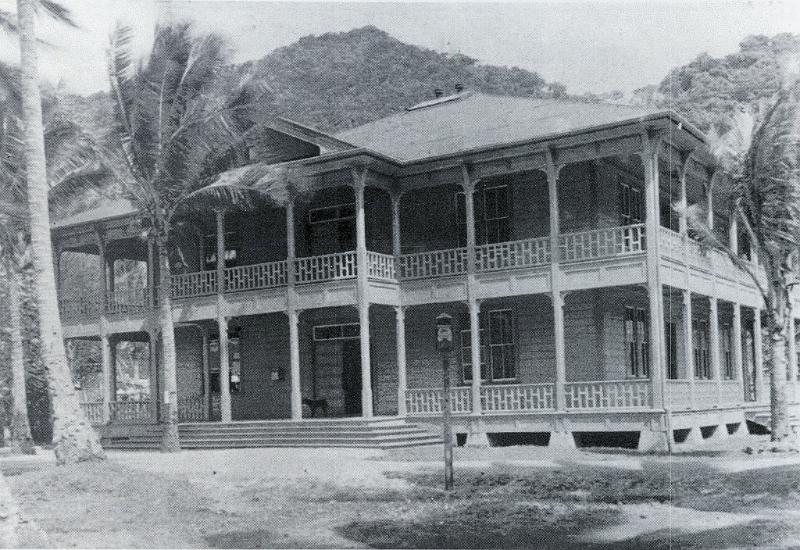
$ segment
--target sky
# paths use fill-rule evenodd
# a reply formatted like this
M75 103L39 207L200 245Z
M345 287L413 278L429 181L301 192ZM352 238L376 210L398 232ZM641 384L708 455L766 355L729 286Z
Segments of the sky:
M199 29L216 31L226 37L233 50L234 62L261 58L275 48L291 44L302 36L344 31L372 24L402 41L443 52L459 52L489 64L515 66L540 73L546 80L565 83L570 93L624 91L659 82L671 68L688 62L704 51L716 57L737 51L740 39L751 34L800 33L800 0L642 0L490 2L285 2L213 0L59 0L72 10L80 29L69 29L42 19L39 33L46 42L41 51L41 77L72 92L87 94L107 89L106 54L110 35L118 21L134 29L138 51L144 55L152 39L154 25L159 18L193 19ZM15 62L18 56L14 39L0 35L0 59ZM16 0L0 0L0 9L14 11Z

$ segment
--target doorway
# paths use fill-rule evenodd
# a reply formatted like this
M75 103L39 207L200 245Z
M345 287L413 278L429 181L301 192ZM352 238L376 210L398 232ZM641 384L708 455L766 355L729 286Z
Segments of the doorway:
M348 416L355 415L360 415L362 412L362 382L361 369L360 340L357 339L341 340L342 350L342 386L344 406L344 414Z

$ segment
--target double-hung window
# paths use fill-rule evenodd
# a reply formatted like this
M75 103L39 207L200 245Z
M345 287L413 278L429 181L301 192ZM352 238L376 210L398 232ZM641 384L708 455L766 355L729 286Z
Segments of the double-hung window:
M634 378L645 378L649 377L650 360L648 330L648 313L646 309L626 306L624 327L626 350L626 371L628 376Z
M480 322L482 327L480 331L481 356L481 378L485 381L494 381L511 380L516 377L513 320L512 310L508 309L488 311L485 315L481 315ZM470 331L464 329L461 333L461 360L464 382L472 381L472 369Z
M732 328L730 325L723 325L720 333L721 341L721 350L723 365L723 377L728 380L736 379L736 375L734 366Z
M508 185L502 184L484 187L480 195L476 192L474 201L475 210L474 215L476 222L476 244L487 244L505 242L509 241L511 237L510 194ZM455 208L456 212L456 222L459 239L459 246L466 246L466 204L464 192L457 192Z
M711 379L709 340L708 322L704 319L694 319L692 324L693 326L693 348L695 375L696 379Z
M623 176L618 175L617 180L618 199L621 225L639 224L642 220L642 200L640 188L630 184Z

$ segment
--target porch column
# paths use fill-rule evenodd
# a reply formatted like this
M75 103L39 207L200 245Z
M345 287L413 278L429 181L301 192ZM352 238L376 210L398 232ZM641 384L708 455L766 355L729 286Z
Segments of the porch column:
M295 289L295 269L296 247L294 207L294 197L291 193L286 205L287 260L287 313L289 325L290 353L290 407L292 420L302 420L302 394L300 374L299 337L299 311L297 307Z
M60 295L61 289L61 280L60 273L61 257L62 251L60 245L57 243L53 243L53 248L52 252L53 256L53 264L55 279L57 295L61 296Z
M743 371L742 342L741 304L737 303L733 303L733 310L732 328L733 336L733 340L732 344L733 348L734 368L734 376L739 382L740 391L739 395L742 400L744 399L744 380Z
M203 386L204 390L203 395L203 415L206 421L211 419L211 401L210 378L210 368L208 346L209 340L207 331L204 327L202 330L202 366Z
M220 209L215 211L216 217L216 230L217 234L216 251L217 262L216 266L217 310L217 322L219 338L220 376L220 400L221 422L228 422L232 421L231 408L230 377L229 360L228 329L228 320L226 314L226 306L224 293L225 289L225 246L224 211Z
M709 230L713 231L714 227L713 197L713 172L709 177L706 191L707 199L707 225Z
M407 381L406 358L405 314L405 306L395 306L396 318L396 347L398 375L398 416L403 416L407 415L406 398Z
M692 309L692 293L688 290L683 290L683 330L686 364L686 376L689 381L689 403L691 408L695 408L695 375L692 321L693 312Z
M100 316L102 320L108 310L108 298L109 284L107 258L107 250L105 238L98 229L95 234L98 251L98 255L100 264L100 290L101 294L98 301L100 309Z
M107 424L111 421L112 381L112 371L110 345L106 319L102 318L100 325L100 350L101 366L103 377L103 422Z
M729 247L738 258L739 253L738 234L738 220L734 211L731 215L729 223L728 231L729 235Z
M402 193L398 191L391 194L392 224L392 248L395 261L395 268L399 280L400 257L402 253L401 243L400 222L400 204Z
M665 355L663 321L663 298L659 272L659 178L658 155L659 138L654 139L650 136L643 136L644 148L642 154L645 178L646 231L647 253L647 283L649 307L650 363L651 372L652 402L654 408L659 409L664 406L663 396L664 382L663 359Z
M763 364L762 325L761 324L761 309L756 307L753 311L754 315L753 330L754 334L753 338L754 344L754 355L755 377L754 375L756 402L768 402L769 395L768 390L765 395Z
M551 296L553 308L555 359L555 409L561 411L566 409L565 389L566 375L565 341L564 328L564 295L562 291L559 236L560 230L560 216L557 185L560 171L562 166L555 163L555 152L550 147L546 151L547 164L546 171L548 186L550 243L551 265Z
M688 231L688 226L686 212L688 206L687 183L687 173L691 160L692 155L689 152L682 160L682 165L680 175L680 189L679 204L680 208L679 217L679 231L681 235L687 235Z
M480 304L475 295L476 240L474 206L474 196L477 180L473 178L467 165L462 164L462 187L465 198L465 210L467 257L467 302L470 318L470 331L472 374L471 388L472 394L472 415L482 415L481 391L480 328L479 314L480 310Z
M718 312L718 301L716 297L709 297L710 306L709 321L709 339L711 366L712 374L713 378L716 382L717 390L717 403L720 403L722 376L721 372L720 355L719 323Z
M373 404L370 357L369 322L369 298L368 275L364 195L367 175L367 167L361 169L353 168L352 172L356 214L356 242L357 264L357 286L359 321L362 380L362 417L369 418L373 416Z

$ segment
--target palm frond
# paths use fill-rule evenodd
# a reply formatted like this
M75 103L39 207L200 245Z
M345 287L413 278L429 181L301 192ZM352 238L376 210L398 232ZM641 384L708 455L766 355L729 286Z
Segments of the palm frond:
M72 17L71 11L60 3L52 0L38 0L37 3L41 10L46 15L58 22L74 28L78 28L77 24Z

